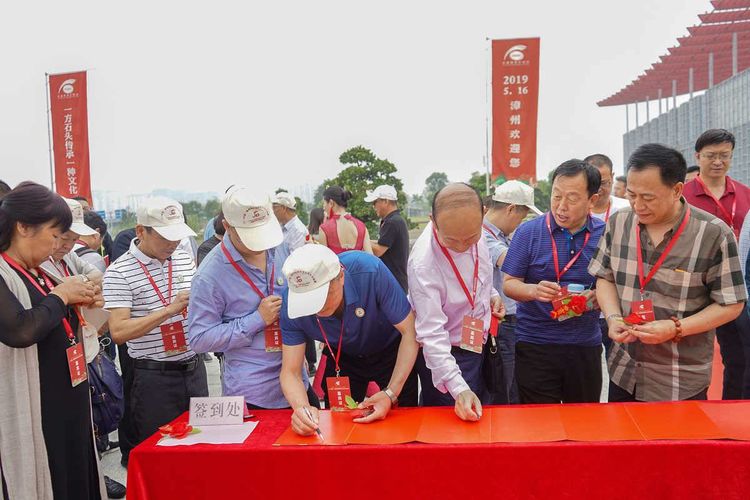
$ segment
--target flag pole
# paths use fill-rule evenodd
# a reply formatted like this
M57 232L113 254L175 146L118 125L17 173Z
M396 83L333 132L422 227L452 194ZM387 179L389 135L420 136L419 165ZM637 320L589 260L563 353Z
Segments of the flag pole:
M487 36L484 40L490 42L488 46L485 49L486 54L485 59L485 71L486 75L485 90L485 153L484 157L486 173L486 195L490 195L490 188L491 178L490 169L489 146L489 94L490 82L489 69L491 65L491 53L490 49L491 45L491 39Z
M51 101L49 85L49 80L50 74L45 72L45 79L46 95L45 99L47 104L48 147L50 174L50 189L55 192L54 173L53 146L52 142L51 119Z

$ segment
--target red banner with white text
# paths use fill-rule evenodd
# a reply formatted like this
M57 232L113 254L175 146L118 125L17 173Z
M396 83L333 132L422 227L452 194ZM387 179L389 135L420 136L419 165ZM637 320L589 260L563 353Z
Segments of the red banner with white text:
M517 179L532 183L536 182L537 116L538 106L540 38L527 38L523 39L492 40L492 179L496 184L506 180Z
M86 71L62 74L48 75L51 126L54 157L54 176L56 192L67 198L84 197L92 204L90 176L87 104L87 86Z

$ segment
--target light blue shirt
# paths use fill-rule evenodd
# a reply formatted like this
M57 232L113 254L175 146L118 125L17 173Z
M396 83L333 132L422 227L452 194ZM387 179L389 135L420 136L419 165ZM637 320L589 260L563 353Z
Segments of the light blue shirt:
M223 396L242 395L247 403L266 408L285 408L289 406L281 390L279 379L282 359L281 352L266 352L264 330L266 325L257 309L262 300L236 270L222 250L221 245L217 245L204 259L192 282L188 316L190 345L197 352L223 352L225 357L223 380ZM272 249L267 252L267 275L245 262L228 237L222 240L233 261L239 264L259 290L268 296L270 276L275 264L272 295L282 296L288 287L281 271L286 253ZM306 387L308 383L306 371L301 369Z
M204 230L203 236L204 240L202 241L207 241L215 235L215 231L214 226L215 217L210 219L209 220Z
M307 240L308 232L307 228L296 215L282 226L283 240L287 247L290 253L304 245Z
M743 276L746 272L746 262L750 248L750 216L744 218L745 219L739 235L739 239L738 243L739 247L739 258L742 268Z
M498 259L508 251L510 245L510 241L506 235L498 228L486 219L483 220L483 233L488 247L493 268L493 287L499 292L504 304L507 315L516 315L516 301L507 297L503 291L503 274L501 270L497 265Z

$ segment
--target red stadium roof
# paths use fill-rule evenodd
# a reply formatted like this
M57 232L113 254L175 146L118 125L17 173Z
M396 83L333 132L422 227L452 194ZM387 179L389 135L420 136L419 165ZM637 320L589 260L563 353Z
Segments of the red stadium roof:
M599 102L598 106L611 106L636 103L657 99L660 89L663 97L671 96L675 84L677 96L690 92L690 69L693 69L693 92L708 89L710 83L717 84L731 77L733 73L733 63L732 54L734 33L737 37L737 72L750 68L750 0L712 0L712 4L714 8L712 12L698 15L702 24L687 28L690 35L676 39L679 45L667 49L667 54L660 56L659 60L646 70L628 85L613 95ZM709 77L709 55L713 53L713 83Z

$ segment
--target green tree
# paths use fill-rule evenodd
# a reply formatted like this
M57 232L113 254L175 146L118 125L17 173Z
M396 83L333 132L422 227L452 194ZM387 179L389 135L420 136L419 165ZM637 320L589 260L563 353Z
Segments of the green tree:
M431 203L434 196L438 191L444 187L449 183L448 179L447 174L440 172L435 172L429 175L425 182L425 187L423 191L423 195L427 202Z
M539 180L534 188L535 198L535 206L544 212L548 211L550 207L551 189L551 179L552 173L550 172L547 179Z
M475 188L483 198L486 194L486 174L478 171L473 171L470 178L468 181L468 184Z
M304 202L297 196L295 196L295 201L296 213L302 223L303 222L307 227L309 221L309 210ZM288 192L288 190L284 188L276 188L275 194L282 192Z
M379 158L370 150L362 146L356 146L346 151L340 155L339 160L345 167L336 177L324 181L316 191L316 199L320 193L321 201L323 192L328 186L338 185L350 191L353 196L348 205L349 212L367 224L372 239L378 234L378 219L370 203L365 202L366 191L372 190L377 186L383 184L391 185L397 190L399 207L405 208L407 199L403 189L403 183L395 174L397 169L393 163L386 159Z

